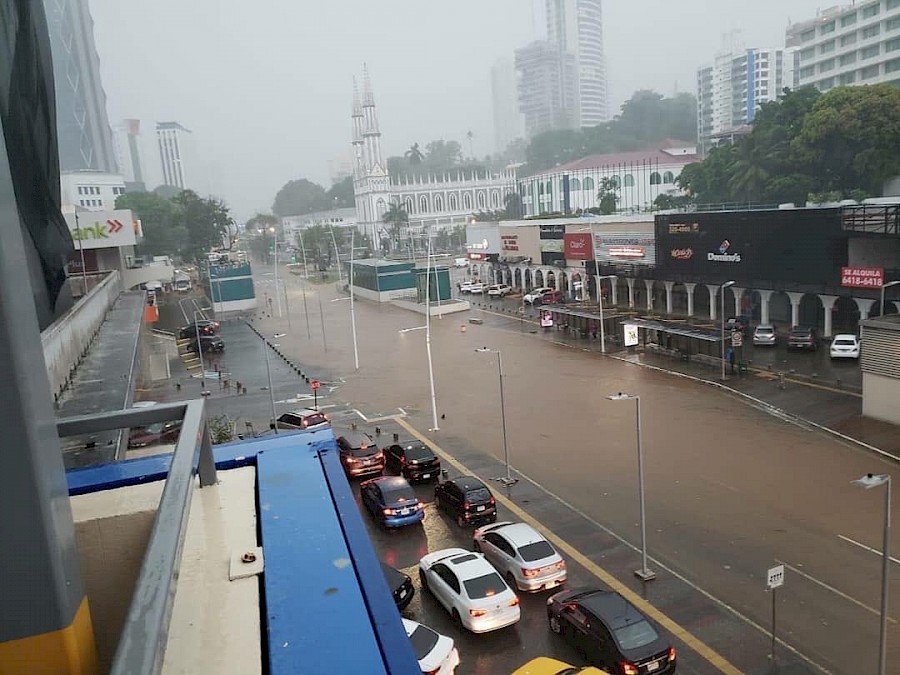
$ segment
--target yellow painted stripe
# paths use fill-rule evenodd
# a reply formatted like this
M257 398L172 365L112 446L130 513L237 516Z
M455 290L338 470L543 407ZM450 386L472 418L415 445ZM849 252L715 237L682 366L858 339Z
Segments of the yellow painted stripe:
M70 625L58 630L0 643L0 675L99 675L99 667L88 601L86 596L82 601Z
M610 588L620 594L666 629L721 672L730 675L738 675L742 672L717 652L594 562L503 495L495 492L495 499L522 521L530 525L540 532L560 550L564 552L570 559L576 561ZM401 417L395 417L397 423L418 439L431 447L459 472L470 475L474 473L431 440L417 430Z

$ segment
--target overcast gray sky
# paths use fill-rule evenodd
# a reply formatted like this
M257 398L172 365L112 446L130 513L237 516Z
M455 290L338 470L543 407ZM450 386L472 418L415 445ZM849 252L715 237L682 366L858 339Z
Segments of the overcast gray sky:
M257 210L268 211L277 190L290 179L305 177L329 186L328 162L349 151L352 79L367 61L373 82L386 153L396 155L413 143L440 138L464 141L467 130L474 132L474 153L480 157L494 150L489 74L492 63L543 32L540 17L535 21L533 9L541 0L381 0L262 0L251 4L243 0L156 0L152 2L90 0L111 123L126 117L141 118L145 135L156 121L175 120L194 131L197 147L204 158L204 182L231 205L236 216L244 219ZM814 17L817 9L839 4L834 0L608 0L604 4L606 51L613 111L637 89L650 88L670 96L674 90L693 91L697 67L712 58L732 29L746 46L782 47L786 23Z

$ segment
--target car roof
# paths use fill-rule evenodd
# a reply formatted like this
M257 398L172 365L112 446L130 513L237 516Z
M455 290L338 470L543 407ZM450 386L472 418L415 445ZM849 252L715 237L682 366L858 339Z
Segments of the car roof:
M468 491L487 487L482 481L477 478L470 476L460 476L449 479L449 482L453 482L455 484L462 490L466 492Z
M597 590L584 595L578 598L578 602L603 621L613 630L648 619L620 594L611 591Z
M343 438L347 443L354 447L360 447L363 442L367 444L367 446L377 445L373 438L367 432L352 431L347 433L342 434L338 438Z
M440 560L453 568L454 572L462 579L472 578L485 575L496 571L494 567L481 554L468 551L456 555Z
M289 414L301 416L306 416L314 414L324 414L323 411L319 411L312 408L302 408L289 411L285 414Z
M756 327L757 330L762 329L769 329L774 330L774 326L771 324L758 324Z
M484 530L486 532L497 532L501 534L518 548L533 543L540 541L545 541L545 538L537 532L530 526L524 523L518 523L507 522L495 524Z
M399 476L382 476L369 480L368 482L376 484L384 491L393 491L402 488L410 488L408 481L404 478Z
M838 334L833 337L834 340L841 339L857 339L857 336L854 334Z

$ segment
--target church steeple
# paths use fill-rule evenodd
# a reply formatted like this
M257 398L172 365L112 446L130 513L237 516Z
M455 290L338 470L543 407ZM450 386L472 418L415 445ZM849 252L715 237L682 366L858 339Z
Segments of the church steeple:
M354 75L353 82L352 126L353 124L352 142L354 153L354 175L358 176L361 175L366 164L364 143L363 136L363 129L364 117L362 108L357 80Z
M367 66L364 63L363 78L362 124L362 133L364 152L364 163L366 170L370 172L376 169L383 170L384 166L381 144L381 137L369 73Z

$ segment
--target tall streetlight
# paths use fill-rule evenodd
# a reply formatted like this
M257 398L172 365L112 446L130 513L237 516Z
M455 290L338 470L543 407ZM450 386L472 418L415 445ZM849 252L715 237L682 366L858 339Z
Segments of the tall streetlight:
M79 249L82 272L83 296L87 296L87 279L83 242L77 208L74 212L74 216L76 227L76 234L79 244Z
M202 343L200 337L199 326L197 318L199 313L200 316L206 311L211 311L210 307L194 309L193 315L198 352L201 369L201 395L206 396L205 375L205 367L203 359Z
M298 236L304 263L304 272L306 287L303 296L308 338L311 339L308 308L306 296L306 291L309 287L309 276L308 263L303 240L302 232L298 232ZM321 296L317 293L319 301L320 316L322 325L323 342L325 347L327 353L327 340L325 335L324 318L322 314Z
M426 270L426 348L428 364L430 389L433 417L433 431L439 431L437 414L436 399L432 361L431 338L430 301L430 288L431 266L432 252L430 231L426 230L428 238L426 253L427 253Z
M338 247L337 245L333 226L330 226L329 228L335 252L336 259L336 263L339 279L339 285L342 286L342 274L340 266L340 260ZM351 259L352 257L352 250L351 252ZM351 247L352 249L352 242Z
M724 290L737 282L732 280L721 284L719 288L720 296L720 337L721 359L721 379L724 381L726 377L725 362L725 333L724 329L725 323L724 298Z
M357 335L355 317L354 292L354 243L355 227L351 232L350 260L349 269L350 276L349 283L351 320L354 354L355 364L355 368L358 372L359 366ZM338 266L340 266L340 262L338 258Z
M603 276L598 276L597 289L599 305L600 323L601 347L601 353L606 354L604 319L603 310L601 281L605 279L615 279L617 275L601 275Z
M885 290L886 288L900 284L900 280L896 280L881 284L880 290L880 312L882 317L884 316L885 306Z
M518 482L518 479L511 476L507 437L507 430L505 412L505 406L503 384L503 379L502 356L501 351L483 347L474 351L481 353L496 353L498 357L499 389L500 399L502 430L502 435L504 455L504 459L506 466L506 477L499 480L506 486L511 486Z
M277 415L269 358L269 344L268 339L264 336L260 336L263 341L264 354L270 399L272 414L272 421L274 433L278 435L277 420ZM275 333L272 338L277 339L286 335L285 333Z
M640 407L640 396L620 393L613 395L608 395L608 399L613 401L634 400L636 405L636 424L639 484L640 516L642 563L642 568L633 573L643 581L655 580L656 574L648 568L647 559L645 508L645 499L642 442Z
M276 301L279 319L282 317L282 310L281 299L278 280L278 242L276 230L274 226L269 226L269 232L273 234L274 264L274 279Z
M887 614L888 610L889 586L891 507L891 476L887 474L875 475L869 473L859 479L850 482L865 489L869 489L883 485L886 485L885 498L885 511L883 537L882 581L881 594L880 637L878 675L886 675Z

